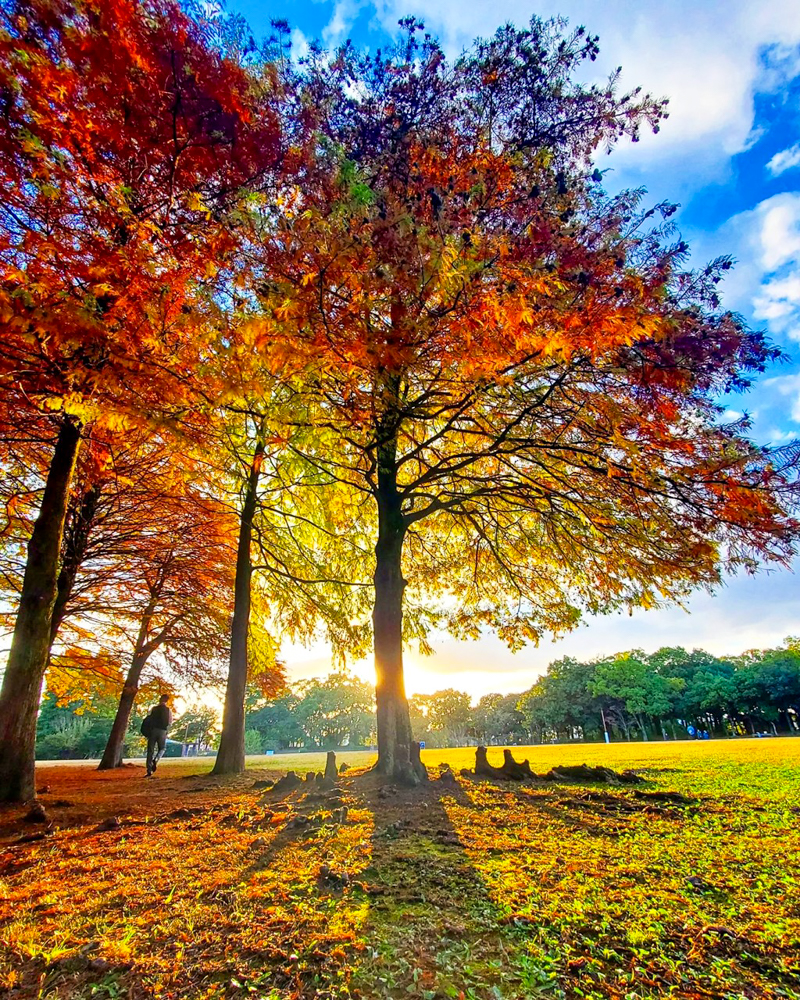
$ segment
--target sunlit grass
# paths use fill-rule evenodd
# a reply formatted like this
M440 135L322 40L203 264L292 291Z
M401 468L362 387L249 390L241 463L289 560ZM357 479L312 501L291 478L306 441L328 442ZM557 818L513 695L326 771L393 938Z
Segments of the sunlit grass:
M212 779L210 759L166 760L148 782L136 767L109 776L83 767L43 768L39 778L52 786L43 801L70 800L71 806L49 808L58 828L46 839L16 846L8 841L31 828L13 825L7 813L0 873L0 994L19 1000L47 997L298 998L404 997L488 1000L547 997L641 1000L648 998L800 998L800 740L785 740L515 748L540 773L561 762L641 769L649 790L676 790L692 797L688 805L637 799L631 789L566 785L507 785L461 779L454 787L434 780L424 790L383 794L376 778L344 775L339 783L348 814L309 784L280 802L252 784L266 774L323 769L325 754L265 756L247 761L253 770L236 779ZM474 763L474 749L423 751L434 778L445 760L457 771ZM373 753L337 754L355 769L372 763ZM98 832L94 826L112 812L122 817L122 829ZM293 824L298 814L313 818L306 827Z

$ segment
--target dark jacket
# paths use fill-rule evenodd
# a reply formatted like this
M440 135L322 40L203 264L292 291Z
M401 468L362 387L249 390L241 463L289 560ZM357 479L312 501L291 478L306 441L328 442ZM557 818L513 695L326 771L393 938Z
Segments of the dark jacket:
M167 705L161 703L151 709L150 716L152 721L151 728L159 730L167 730L172 721L172 713Z

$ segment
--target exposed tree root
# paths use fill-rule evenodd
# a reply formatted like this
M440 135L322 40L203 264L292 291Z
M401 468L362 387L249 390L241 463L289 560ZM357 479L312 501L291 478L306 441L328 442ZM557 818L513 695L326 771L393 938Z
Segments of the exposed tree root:
M639 784L644 782L640 776L629 770L619 772L600 766L593 767L585 765L563 765L555 767L545 775L537 775L531 769L528 759L519 762L514 759L509 749L503 749L504 763L499 769L488 762L486 746L478 746L476 750L476 760L474 773L464 770L462 774L468 777L485 777L497 780L509 780L518 781L534 779L544 781L589 781L597 783L620 784Z
M591 781L599 783L622 784L642 784L644 779L630 770L617 772L612 769L600 766L590 766L583 765L562 765L554 768L544 777L548 780L560 781L565 780Z
M426 766L421 762L420 753L420 746L418 742L412 741L409 747L409 761L393 761L389 767L379 758L371 771L382 776L390 783L402 787L415 787L430 780Z

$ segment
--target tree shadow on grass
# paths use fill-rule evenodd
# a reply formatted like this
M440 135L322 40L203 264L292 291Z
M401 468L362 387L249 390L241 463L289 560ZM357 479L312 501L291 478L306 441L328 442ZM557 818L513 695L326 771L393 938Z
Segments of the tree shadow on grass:
M463 836L450 817L454 806L473 811L471 799L454 779L434 780L412 791L385 786L379 776L369 773L340 780L335 791L322 794L299 789L272 806L283 817L284 825L257 847L242 874L243 884L280 886L270 911L269 938L281 947L260 954L274 965L270 974L260 977L258 986L287 990L296 998L371 998L467 996L475 1000L535 996L527 970L524 934L496 905L464 846ZM244 949L239 955L245 965L255 962L259 956ZM476 809L472 823L482 822Z
M476 869L464 844L464 833L452 822L453 805L471 811L470 823L481 824L482 817L460 784L449 776L412 790L382 789L378 780L368 777L355 787L364 805L374 817L370 864L360 873L354 890L370 903L359 936L359 949L354 956L353 985L359 996L443 998L465 996L479 1000L538 995L526 957L524 936L493 899L491 892Z

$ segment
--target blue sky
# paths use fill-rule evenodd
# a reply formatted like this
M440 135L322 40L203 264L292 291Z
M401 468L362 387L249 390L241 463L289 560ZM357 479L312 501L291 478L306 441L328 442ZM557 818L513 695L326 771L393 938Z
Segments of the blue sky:
M506 21L524 24L534 12L541 16L561 15L600 36L601 55L590 71L602 78L621 65L623 85L670 98L670 117L659 134L600 158L609 189L645 185L654 201L668 199L681 203L677 224L692 246L695 263L726 252L738 261L723 291L723 302L769 332L791 359L766 375L750 394L730 400L731 411L751 413L755 439L778 444L800 435L800 0L659 0L569 0L531 5L523 0L316 0L304 3L229 0L228 9L243 13L259 37L269 33L270 18L286 18L292 27L294 48L299 54L313 37L331 47L351 37L356 44L374 49L389 43L400 16L417 15L452 55ZM784 571L731 580L716 596L698 595L687 607L592 619L566 639L513 655L491 637L476 643L436 642L436 654L428 659L408 652L408 690L426 692L453 685L478 696L489 691L519 691L529 686L550 660L563 655L588 657L640 646L650 650L664 644L698 645L720 654L779 643L786 635L800 633L800 579ZM330 661L324 648L284 650L294 678L327 672ZM371 665L356 664L357 671L370 678Z

